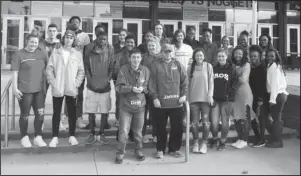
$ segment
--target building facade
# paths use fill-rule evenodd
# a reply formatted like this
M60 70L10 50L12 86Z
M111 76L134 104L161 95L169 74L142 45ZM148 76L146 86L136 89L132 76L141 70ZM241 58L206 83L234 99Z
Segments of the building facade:
M95 26L100 23L105 26L109 36L108 41L115 44L118 40L118 32L122 27L134 34L137 40L137 45L141 43L143 34L153 28L153 24L159 22L163 24L165 29L166 34L170 39L176 29L183 29L185 32L190 26L196 29L196 38L202 41L202 29L209 27L213 30L212 40L218 44L224 35L229 36L232 46L236 46L239 33L245 29L252 35L252 1L233 0L170 0L148 1L125 1L1 1L1 39L2 43L1 48L1 69L10 69L10 65L13 53L24 47L26 35L34 28L39 28L43 34L43 38L47 37L47 26L54 22L58 27L59 37L63 34L66 29L69 18L74 15L82 17L82 24L81 29L90 35L91 40L95 39L93 32ZM258 38L262 33L268 33L272 38L273 44L280 52L288 64L292 64L292 58L300 57L300 5L293 1L289 2L281 1L258 1L257 6L257 44Z

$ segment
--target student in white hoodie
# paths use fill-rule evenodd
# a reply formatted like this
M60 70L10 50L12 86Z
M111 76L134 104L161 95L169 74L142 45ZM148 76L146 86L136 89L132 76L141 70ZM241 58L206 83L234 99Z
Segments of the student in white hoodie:
M286 90L287 85L283 69L282 68L281 62L281 58L277 50L273 49L269 49L266 51L267 73L267 92L270 93L270 97L269 101L270 105L270 109L271 115L273 119L272 134L272 139L267 142L266 147L273 148L282 148L283 146L282 138L283 128L283 124L281 115L283 110L284 105L287 99L288 92Z
M172 43L174 48L174 58L178 61L184 66L185 70L187 70L188 65L192 63L192 60L193 50L191 46L184 43L183 42L185 37L185 33L183 30L179 29L174 33L174 34Z

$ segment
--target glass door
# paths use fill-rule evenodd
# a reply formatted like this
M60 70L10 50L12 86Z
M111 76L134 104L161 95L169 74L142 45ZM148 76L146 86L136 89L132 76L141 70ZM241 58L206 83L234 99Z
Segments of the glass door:
M142 21L140 20L124 20L123 24L123 28L127 29L129 33L131 33L136 39L136 43L137 41L136 46L138 46L142 43Z
M30 20L30 25L29 32L30 32L34 29L38 30L40 33L40 39L46 39L48 37L47 33L47 29L50 22L49 18L37 17L31 17Z
M191 27L195 29L195 39L198 40L199 40L199 26L198 22L188 21L183 21L182 24L182 28L187 35L187 32L190 27L191 29Z
M95 32L94 30L97 25L100 24L104 26L105 27L105 31L108 35L108 40L109 44L112 44L113 39L112 38L112 20L108 19L94 19L93 22L93 33ZM93 40L97 39L96 38L96 34L93 35Z
M23 37L24 29L24 17L3 17L2 20L2 45L1 47L2 51L1 60L2 58L1 65L1 69L10 69L12 58L15 52L22 48L23 48L24 36Z
M171 40L172 42L172 40L174 33L178 28L178 22L176 21L170 21L164 20L160 20L160 23L164 26L164 30L166 35L170 42Z
M288 56L295 55L300 56L300 25L289 25L288 23L287 30L287 54Z
M209 23L209 27L212 31L212 42L216 44L220 47L221 43L221 39L225 34L225 23Z

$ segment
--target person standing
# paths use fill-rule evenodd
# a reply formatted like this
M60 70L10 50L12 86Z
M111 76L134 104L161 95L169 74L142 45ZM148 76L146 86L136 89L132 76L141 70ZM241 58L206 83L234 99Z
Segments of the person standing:
M232 146L239 149L244 148L248 146L248 141L250 126L251 121L256 118L255 113L252 108L253 100L253 96L252 91L249 84L249 77L251 68L247 56L247 51L241 46L236 46L233 51L232 58L232 63L234 63L236 68L237 81L235 87L234 104L233 104L235 123L235 127L238 134L238 139ZM250 111L250 116L249 118L246 112L248 108Z
M241 46L245 51L246 49L247 54L248 62L250 62L249 53L249 32L245 30L241 32L238 39L238 45Z
M181 145L182 141L183 129L183 104L185 103L188 90L188 83L186 70L182 64L178 61L172 58L173 45L168 44L163 44L161 50L162 57L159 61L154 63L151 67L151 74L150 83L149 87L151 96L153 100L154 106L154 116L156 116L157 142L156 147L157 151L155 154L155 158L162 158L166 148L167 134L166 128L168 116L170 119L171 129L169 143L168 147L169 149L168 153L175 157L182 157L180 150Z
M222 48L226 51L227 59L231 60L232 56L233 49L234 49L230 44L230 40L228 36L223 36L221 40L222 40L222 44L221 48Z
M174 58L178 61L184 66L185 70L187 70L188 65L192 63L192 60L193 50L190 45L183 43L185 37L185 33L183 30L179 29L176 31L175 31L173 39L174 53Z
M191 46L194 51L196 48L200 48L201 46L199 41L195 39L195 32L196 32L194 28L192 27L188 29L186 38L184 39L183 43L184 43Z
M142 152L142 130L144 122L144 115L145 107L146 103L145 96L148 92L148 85L150 73L147 67L140 65L141 59L141 53L138 49L134 49L130 55L130 64L124 65L119 72L116 84L116 91L120 94L119 105L120 116L119 137L119 143L117 149L117 154L115 162L118 164L122 164L124 158L127 140L128 138L129 130L132 129L136 144L135 154L138 160L141 161L145 160L145 157Z
M155 23L154 29L155 33L154 31L155 35L155 39L159 41L161 46L165 43L170 43L170 42L166 36L164 29L164 28L163 24L157 23L156 25Z
M122 52L125 47L125 39L128 34L128 31L125 29L121 29L118 36L118 42L113 45L115 54L117 54L121 52Z
M209 116L210 110L210 106L213 105L213 92L214 88L213 75L213 69L211 65L205 61L203 49L199 48L193 52L193 61L191 66L188 66L187 73L189 80L189 90L188 97L190 105L192 122L193 146L192 153L200 153L205 154L207 151L207 145L210 129L210 121ZM203 136L200 144L199 137L199 127L198 125L200 120L202 120L203 128Z
M227 57L228 55L226 49L221 48L217 50L217 65L213 68L214 74L214 93L213 91L214 106L211 107L211 129L213 140L211 144L211 148L216 149L222 151L226 149L226 145L227 137L229 130L229 123L230 113L232 112L234 99L235 87L236 80L235 67ZM219 122L221 118L221 137L222 138L218 139L219 126Z
M21 146L25 148L29 148L33 146L32 145L29 138L27 133L28 125L28 120L30 112L32 106L35 114L34 125L35 137L33 141L36 146L43 147L47 146L42 137L42 127L44 119L45 87L45 70L47 63L47 57L44 52L38 49L39 40L39 36L34 32L29 34L26 38L26 47L18 51L13 55L11 64L12 76L12 89L14 94L18 100L20 108L20 115L19 122L21 138Z
M261 34L261 36L259 38L259 46L261 47L262 51L261 59L261 63L265 64L266 62L266 51L269 49L273 49L274 47L273 48L271 37L267 34Z
M114 63L114 50L112 47L108 48L107 37L107 33L100 31L96 33L97 39L92 43L94 44L93 48L86 53L84 60L85 72L87 80L87 85L86 105L86 111L89 115L90 134L86 141L86 144L93 144L96 140L107 145L108 141L104 134L105 125L106 125L109 114L111 107L111 100L110 93L111 89L110 82L112 75ZM101 115L101 122L99 135L95 136L95 125L96 127L95 119L95 115L98 111L99 108Z
M153 35L152 31L147 31L143 36L143 41L138 47L138 48L141 52L141 54L145 54L147 51L147 42L151 39L149 38L154 38L154 33Z
M53 106L53 110L52 127L53 137L50 143L49 142L49 147L55 148L58 144L59 126L63 100L66 99L66 103L68 112L69 134L69 142L72 146L74 145L78 145L78 142L75 137L76 119L76 104L78 92L78 88L82 83L85 75L84 69L83 60L81 52L75 49L76 45L75 41L76 35L74 31L67 29L62 39L62 47L54 50L50 57L46 70L47 77L48 83L52 86Z
M272 139L267 142L266 147L273 148L283 148L282 136L283 132L283 128L282 113L284 105L287 99L288 93L286 90L287 86L287 85L284 73L282 66L282 61L280 56L277 50L275 49L268 49L266 53L267 77L267 90L270 95L269 98L270 109L271 115L273 119L272 132Z
M84 47L90 43L90 39L87 33L86 33L79 29L80 27L81 21L80 17L76 16L72 16L69 20L70 28L70 30L74 31L76 35L76 49L80 51L83 58L84 52ZM78 89L79 89L78 92L76 113L77 119L78 117L77 123L77 127L82 128L86 127L83 120L83 94L85 82L85 78L84 80Z
M218 48L218 46L214 43L212 41L212 30L208 28L204 28L203 31L203 42L201 43L201 47L204 49L206 61L212 65L214 67L217 63L217 57L216 52Z

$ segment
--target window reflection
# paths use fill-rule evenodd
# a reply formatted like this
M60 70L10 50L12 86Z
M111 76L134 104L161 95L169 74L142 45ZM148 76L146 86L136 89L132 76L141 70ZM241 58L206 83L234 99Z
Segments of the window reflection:
M226 21L226 13L225 9L219 10L210 10L209 8L208 17L209 21Z
M86 32L87 33L93 33L93 20L90 18L82 18L82 31Z
M277 23L277 12L275 11L259 11L258 14L258 23Z
M295 11L297 12L287 12L287 20L288 24L300 24L300 11Z
M226 9L226 22L234 22L234 9Z
M261 1L262 2L258 1L258 6L259 10L263 10L261 9L266 10L277 10L277 8L278 10L277 5L278 7L277 2L273 2Z
M234 36L234 24L232 23L226 23L226 35L229 36Z
M31 13L30 5L30 1L15 2L7 1L1 1L1 14L7 14L24 15L30 15Z
M123 20L113 20L113 33L117 33L118 34L123 27Z

